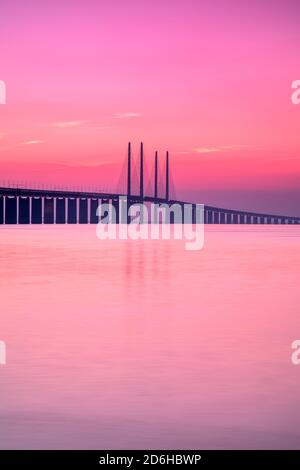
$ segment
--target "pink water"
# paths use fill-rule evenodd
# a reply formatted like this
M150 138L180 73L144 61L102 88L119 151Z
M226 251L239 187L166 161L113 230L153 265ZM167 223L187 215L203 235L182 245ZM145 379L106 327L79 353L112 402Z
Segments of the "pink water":
M300 228L290 226L282 227L210 227L206 229L204 250L197 252L186 252L182 241L98 241L94 226L19 227L0 228L0 280L1 296L0 337L7 345L7 365L0 367L0 448L67 448L101 449L110 448L300 448L300 367L291 363L291 343L300 337Z

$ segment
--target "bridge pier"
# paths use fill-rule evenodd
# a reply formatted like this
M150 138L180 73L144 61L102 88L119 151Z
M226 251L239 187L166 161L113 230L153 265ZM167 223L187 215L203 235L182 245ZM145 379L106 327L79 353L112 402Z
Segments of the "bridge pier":
M114 215L112 219L111 217L112 223L119 224L119 199L112 199L111 201L113 208L114 206L114 211L113 213Z
M54 224L54 211L55 207L54 202L54 198L52 197L46 196L44 200L44 223L47 224Z
M30 205L29 203L30 210L30 214L29 219L31 224L41 224L43 220L45 221L44 211L44 207L45 203L44 198L40 197L32 196L34 197L30 197ZM42 203L43 205L43 213L42 210Z
M5 199L5 224L16 224L17 222L17 197L15 196L6 196Z
M89 206L90 218L89 223L93 224L97 224L98 222L98 218L96 213L98 205L98 199L94 198L90 199L90 208Z
M28 197L20 196L18 199L18 212L17 223L20 224L29 224L30 222L30 198Z
M66 222L66 201L68 201L64 198L58 197L57 199L56 197L56 202L55 219L55 223L58 224L65 224Z
M4 208L4 196L0 196L0 224L4 224L5 223Z
M80 198L79 201L79 224L87 224L88 222L88 207L87 198Z
M212 212L213 211L209 210L207 212L207 222L208 224L212 224Z
M220 215L220 224L225 224L225 212L221 212Z
M219 213L218 211L214 211L213 214L213 223L215 224L219 224Z
M76 224L77 222L77 199L75 198L68 198L67 203L67 223L70 224Z

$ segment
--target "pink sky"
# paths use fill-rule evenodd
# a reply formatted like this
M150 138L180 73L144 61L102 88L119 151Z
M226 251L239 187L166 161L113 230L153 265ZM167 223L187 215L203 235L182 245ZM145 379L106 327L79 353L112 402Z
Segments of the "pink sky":
M152 159L154 150L170 151L177 196L214 204L259 210L287 211L298 214L300 170L300 107L291 103L291 82L300 78L299 55L300 32L299 23L300 6L297 0L280 1L188 0L120 1L64 0L59 2L41 1L2 0L0 20L0 78L7 84L7 104L0 107L0 162L1 180L39 181L46 183L92 185L113 188L125 157L127 141L131 139L137 151L139 141L144 140L147 159Z

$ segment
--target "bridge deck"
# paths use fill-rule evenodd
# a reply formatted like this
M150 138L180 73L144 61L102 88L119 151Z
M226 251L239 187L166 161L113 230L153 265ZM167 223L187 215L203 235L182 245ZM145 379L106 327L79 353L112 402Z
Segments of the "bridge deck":
M117 206L120 198L127 198L128 204L140 203L143 202L172 205L177 204L182 206L186 204L192 205L194 211L197 204L175 200L171 200L167 201L162 198L157 198L150 196L141 197L132 195L128 199L126 195L114 193L105 192L51 189L10 188L2 187L0 190L0 224L19 223L78 223L97 223L96 210L99 201L111 201ZM254 212L210 206L204 204L204 222L210 224L253 224L300 224L300 217L288 215L283 215ZM75 205L71 202L75 199ZM41 201L40 205L37 200ZM71 211L73 215L70 217ZM68 221L72 218L72 222Z

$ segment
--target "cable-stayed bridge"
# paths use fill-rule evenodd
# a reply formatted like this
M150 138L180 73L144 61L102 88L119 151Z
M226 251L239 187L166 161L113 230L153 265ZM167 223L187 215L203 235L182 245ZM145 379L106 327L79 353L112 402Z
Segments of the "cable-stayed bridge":
M169 154L167 150L165 158L164 195L159 189L158 152L155 153L154 162L154 182L149 194L145 189L145 180L144 173L145 167L143 143L140 143L138 188L133 189L133 165L131 147L129 142L128 149L126 170L127 190L114 193L106 191L75 189L34 188L18 187L0 187L0 224L94 224L98 223L97 209L100 203L112 204L115 209L117 223L124 222L120 220L119 208L120 199L126 197L128 206L139 203L153 203L160 205L172 206L176 204L183 206L187 204L191 205L194 222L196 211L196 204L178 200L170 197L170 175ZM300 224L300 217L253 212L208 206L204 204L204 224Z

